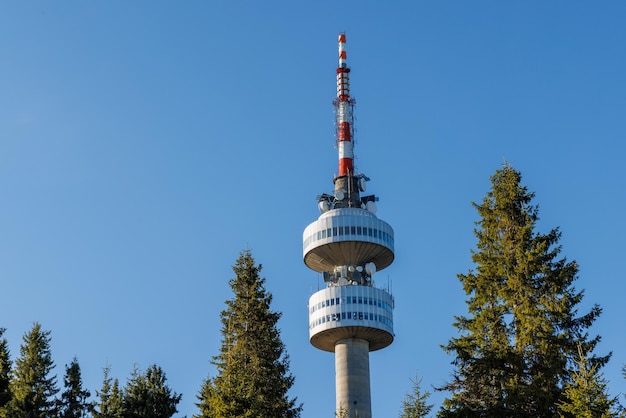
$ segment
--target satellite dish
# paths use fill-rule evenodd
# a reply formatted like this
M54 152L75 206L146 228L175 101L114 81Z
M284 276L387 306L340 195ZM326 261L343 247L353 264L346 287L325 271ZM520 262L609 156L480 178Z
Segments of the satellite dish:
M341 191L337 191L335 194L335 198L338 200L343 200L345 196L343 192Z
M346 278L342 277L338 280L338 285L341 286L345 286L349 284L348 280Z
M377 205L372 201L368 201L366 204L366 209L370 212L374 214L376 213L377 209Z
M364 177L360 177L358 183L359 188L361 192L365 192L366 188L366 180Z
M372 276L376 271L376 267L375 263L371 262L370 262L365 265L365 270L368 275Z
M330 204L328 201L324 200L323 200L318 203L318 207L321 214L325 213L330 210Z
M357 266L356 269L358 272L362 272L363 271L363 267L361 266Z

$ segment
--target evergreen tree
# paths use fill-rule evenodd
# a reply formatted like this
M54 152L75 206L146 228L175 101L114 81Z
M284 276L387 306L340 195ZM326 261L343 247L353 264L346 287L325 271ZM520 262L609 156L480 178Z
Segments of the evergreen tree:
M0 338L0 416L2 416L2 411L11 398L11 395L9 389L10 373L11 369L10 352L6 338ZM0 337L2 337L5 331L5 328L0 328Z
M619 418L626 418L626 408L624 407L618 402L617 410L618 409L620 413L619 415ZM626 366L623 366L622 371L624 377L626 380ZM623 396L626 398L626 395Z
M64 385L65 389L61 395L59 402L60 418L82 418L87 416L91 409L91 403L88 402L88 399L91 395L88 390L83 389L81 371L77 358L75 357L69 365L65 367Z
M445 400L439 417L553 417L557 415L557 406L562 397L563 386L569 382L579 346L592 364L602 367L610 357L589 356L599 341L599 337L589 338L588 329L602 311L596 304L587 314L577 316L577 306L583 298L583 292L578 291L572 286L577 277L578 264L559 257L561 248L558 244L561 234L557 227L546 234L535 232L539 209L531 203L535 195L521 185L521 174L506 164L491 177L492 186L481 204L473 204L480 216L475 233L478 240L477 250L471 255L477 270L458 276L468 297L468 316L457 317L454 325L461 335L450 340L444 349L455 356L453 363L456 367L451 380L441 389L452 392L452 397Z
M228 281L234 293L234 298L226 302L226 309L221 313L222 333L223 338L219 355L214 357L212 362L217 368L217 376L206 380L198 396L200 413L197 417L204 418L260 417L285 418L299 417L302 409L301 405L296 405L296 399L289 399L288 392L294 382L294 378L289 372L289 361L277 324L281 314L270 310L272 296L264 287L265 279L260 277L261 265L256 266L250 250L242 251L233 268L236 277Z
M43 331L39 323L35 323L31 331L25 334L23 338L23 343L20 348L20 355L16 360L10 383L10 390L12 397L6 408L6 416L10 418L49 418L55 416L56 410L54 397L58 391L56 384L56 377L51 375L54 364L51 356L50 341L50 331Z
M171 418L177 411L177 405L180 401L182 396L172 391L167 384L166 376L163 370L158 365L151 365L143 374L136 366L124 390L123 401L123 418Z
M579 349L579 357L576 362L576 368L573 373L572 381L566 385L563 391L563 396L564 400L558 404L560 412L559 417L566 418L608 418L619 417L618 413L615 409L617 406L617 398L610 398L607 392L607 384L602 374L598 372L597 366L590 363L583 353L582 349Z
M122 404L123 400L122 392L119 386L119 382L117 378L114 379L110 377L110 367L108 364L104 369L103 384L101 390L97 392L99 399L92 411L92 416L95 418L123 418L123 408Z
M406 394L402 404L402 411L399 418L422 418L428 416L434 405L426 403L430 395L429 391L423 392L420 387L421 381L417 375L415 380L411 380L413 384L413 389L412 393Z

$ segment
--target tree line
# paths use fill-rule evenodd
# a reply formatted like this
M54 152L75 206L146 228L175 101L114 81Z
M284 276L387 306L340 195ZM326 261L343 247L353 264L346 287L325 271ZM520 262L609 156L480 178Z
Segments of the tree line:
M262 266L255 263L250 251L243 251L233 267L235 275L229 282L234 294L233 299L226 301L226 308L221 313L222 333L223 337L219 355L215 356L211 361L218 371L217 375L206 379L197 396L198 418L223 417L299 417L303 406L294 398L290 398L288 393L294 382L294 378L289 371L289 360L277 326L281 314L271 310L272 295L264 287L265 279L260 276ZM0 418L168 418L174 416L182 396L170 388L164 371L156 363L143 371L136 367L125 385L121 386L118 379L112 377L110 367L105 366L102 386L95 394L95 399L91 400L91 392L83 387L79 363L76 358L66 367L62 391L58 386L56 378L53 374L54 363L52 359L50 331L44 331L39 323L35 323L30 331L25 334L15 364L11 363L7 339L2 337L5 330L0 328Z
M579 266L561 255L560 230L556 227L545 233L536 231L539 218L538 206L533 203L534 195L521 182L522 174L506 164L491 177L491 188L480 203L472 203L480 218L475 225L476 247L472 252L473 268L457 277L466 294L467 315L455 317L453 325L459 333L441 347L452 357L453 371L448 383L432 389L449 394L435 415L440 418L526 418L610 418L626 416L618 398L610 396L601 371L612 355L594 353L601 336L590 334L590 328L603 311L597 304L585 312L579 312L584 292L575 288ZM289 369L289 358L277 327L281 314L271 309L272 296L250 251L242 251L233 268L234 276L229 282L234 295L220 315L222 340L219 353L210 360L218 372L205 380L196 396L197 418L263 417L298 418L304 407L288 394L295 380ZM117 418L172 417L182 396L169 387L164 371L156 363L143 370L135 368L124 387L110 375L110 368L105 366L103 384L90 401L91 393L83 387L77 358L66 366L62 391L57 386L50 349L50 333L36 323L24 336L19 355L12 365L7 342L0 328L0 418L61 418L72 417ZM435 407L428 402L430 392L422 390L420 377L416 375L411 392L406 394L399 413L400 418L427 417ZM336 411L335 416L356 418L352 411Z
M52 372L55 366L52 359L50 331L42 330L40 323L35 323L30 331L24 335L19 355L12 368L6 337L0 340L0 418L81 418L85 417L102 418L167 418L174 414L181 397L169 388L164 371L157 365L152 365L143 371L135 367L125 386L120 388L118 379L110 378L110 366L105 367L102 388L96 392L97 400L90 400L91 392L83 387L80 365L76 357L66 366L63 381L63 390L59 389L57 378ZM0 328L0 337L6 331Z

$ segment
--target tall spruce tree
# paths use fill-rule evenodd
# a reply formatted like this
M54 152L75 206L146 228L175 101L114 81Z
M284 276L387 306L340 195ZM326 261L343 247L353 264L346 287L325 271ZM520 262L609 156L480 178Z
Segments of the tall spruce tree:
M177 411L177 406L183 396L173 392L167 383L167 379L164 371L155 364L149 367L142 373L136 366L133 371L129 380L123 391L123 418L171 418Z
M80 366L75 356L71 363L65 367L64 385L64 389L59 400L59 418L81 418L86 417L92 408L92 404L88 400L91 395L89 391L83 388L81 372Z
M9 387L11 366L10 353L6 338L2 337L5 331L5 328L0 328L0 416L2 416L2 411L11 398Z
M602 368L610 356L599 357L591 355L600 337L590 338L587 331L602 311L597 305L584 315L578 315L577 308L584 294L574 288L578 270L577 263L560 257L561 248L558 244L561 234L557 227L544 235L535 231L539 209L531 203L534 196L521 182L521 174L506 164L491 177L492 187L480 204L473 203L480 217L474 232L478 240L477 249L471 253L476 270L458 276L467 295L468 315L457 317L454 325L461 335L452 339L443 348L454 357L455 368L451 381L439 389L451 391L452 397L445 400L439 417L555 417L558 413L558 404L563 398L563 388L570 381L579 345L592 364Z
M264 287L265 279L260 277L261 265L257 266L249 250L242 251L233 268L236 277L228 281L234 293L234 298L225 302L227 307L221 314L222 332L223 337L219 356L214 356L212 362L217 368L217 376L206 380L198 396L200 413L196 417L207 418L257 417L290 418L300 417L302 406L296 404L296 398L289 399L288 392L294 382L294 378L289 372L289 361L277 324L281 314L270 310L272 295Z
M50 341L50 331L43 331L39 323L35 323L31 331L25 334L23 338L23 343L20 348L20 355L16 360L10 383L10 390L12 397L6 406L6 417L11 418L48 418L56 416L56 403L54 397L58 391L56 383L56 377L51 373L54 366L51 354Z

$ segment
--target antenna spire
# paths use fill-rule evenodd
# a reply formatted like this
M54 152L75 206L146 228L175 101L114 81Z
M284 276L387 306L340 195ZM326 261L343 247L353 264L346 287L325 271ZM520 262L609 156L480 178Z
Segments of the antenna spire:
M340 33L338 39L339 65L337 69L337 96L333 103L335 107L336 123L336 132L339 162L339 177L344 176L354 176L354 161L353 144L354 124L353 111L356 101L350 97L350 88L349 77L350 69L347 65L346 40L346 33Z

